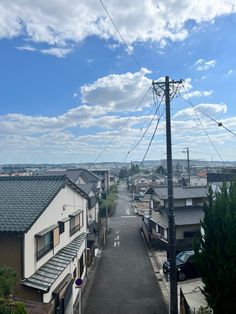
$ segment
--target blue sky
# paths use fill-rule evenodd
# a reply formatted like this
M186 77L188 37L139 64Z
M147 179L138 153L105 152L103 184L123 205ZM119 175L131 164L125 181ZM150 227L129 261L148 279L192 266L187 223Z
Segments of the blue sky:
M129 47L127 51L99 1L56 1L2 0L0 4L0 73L0 134L1 148L0 163L48 163L93 162L102 150L113 141L97 161L123 161L131 149L141 137L153 115L154 110L152 91L148 92L143 102L136 108L137 104L151 85L153 79L158 80L168 74L172 79L184 79L186 89L193 105L223 124L236 133L236 108L235 104L236 62L235 46L236 40L236 1L180 1L128 1L103 1ZM206 116L199 113L202 122L218 152L214 149L204 132L190 104L185 101L186 95L182 89L181 96L172 101L172 111L173 158L183 158L182 148L188 146L191 158L209 160L235 160L236 146L236 137L218 126ZM165 159L165 122L163 116L159 123L155 138L146 159ZM142 160L155 127L156 118L140 144L128 156L127 160ZM160 113L164 112L164 104L160 105ZM132 55L136 58L141 67L135 63Z

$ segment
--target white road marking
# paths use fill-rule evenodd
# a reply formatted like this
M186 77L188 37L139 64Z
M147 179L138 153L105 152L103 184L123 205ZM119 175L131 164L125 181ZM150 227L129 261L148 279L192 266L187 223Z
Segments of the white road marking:
M129 215L125 216L121 216L121 218L127 218L128 217L132 218L136 217L134 218L138 217L134 215Z

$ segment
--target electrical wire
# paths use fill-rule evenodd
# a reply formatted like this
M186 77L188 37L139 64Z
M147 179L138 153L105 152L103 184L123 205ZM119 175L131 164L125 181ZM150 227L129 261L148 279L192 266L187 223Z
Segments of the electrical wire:
M182 97L185 101L191 105L198 120L208 139L218 156L222 162L224 166L224 162L219 152L214 144L211 139L209 135L200 118L197 112L197 110L193 104L185 88L184 84L182 84L182 86L189 101L188 101Z
M130 120L132 117L131 115L122 125L119 131L115 134L111 140L104 148L99 154L94 161L95 164L97 161L101 156L110 146L118 135L119 135L121 131ZM141 104L147 95L151 88L150 86L143 96L139 101L134 109L134 110L138 109L138 108Z
M158 119L155 129L150 141L146 151L142 160L140 164L143 164L144 161L150 148L156 133L157 129L159 125L159 123L161 119L165 112L165 109L162 114Z
M119 30L110 14L107 9L102 0L99 0L99 1L101 4L103 8L110 20L115 29L124 45L128 51L130 56L131 56L133 60L140 70L140 68L142 68L140 64L135 56L129 47Z
M140 143L143 139L150 127L153 121L156 116L162 102L164 97L164 93L158 105L156 104L155 103L155 108L156 108L155 112L146 129L139 140L128 152L123 162L123 163L126 162L127 159L129 155Z
M214 122L220 127L222 127L227 131L233 135L236 136L236 133L231 130L228 128L224 126L222 122L219 122L212 117L206 113L202 111L198 108L194 108L201 113L206 116Z

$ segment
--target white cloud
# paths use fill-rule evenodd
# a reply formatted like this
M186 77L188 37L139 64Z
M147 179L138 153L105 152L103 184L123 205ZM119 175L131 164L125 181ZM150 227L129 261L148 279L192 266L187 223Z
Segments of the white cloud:
M187 95L183 95L184 98L186 99L194 97L207 97L211 95L212 95L213 91L212 90L208 91L200 91L194 90L196 91L188 92L188 97Z
M37 51L37 49L29 45L24 45L26 46L17 46L16 49L24 51L29 51L34 52L32 51Z
M204 112L204 113L209 114L226 113L227 111L227 105L223 104L211 104L203 103L194 107L194 108ZM180 117L184 117L187 118L191 116L196 116L194 109L192 107L188 107L188 108L178 111L174 116L174 118ZM197 112L199 112L198 110Z
M207 61L203 59L200 59L195 62L195 66L196 70L201 71L206 71L210 69L210 68L214 68L216 64L216 60L211 60Z
M83 103L78 106L56 116L33 116L13 113L0 116L0 128L1 162L45 162L55 162L72 161L76 162L83 161L93 161L104 148L115 137L110 148L102 155L101 160L115 160L122 161L126 154L137 142L147 127L153 115L152 107L146 110L146 106L152 105L152 92L148 94L141 106L141 111L133 110L152 82L145 76L150 72L144 68L140 72L117 75L111 75L101 78L89 85L82 86L80 92ZM206 153L210 152L209 143L191 107L177 112L172 121L173 147L182 147L187 145L196 152L194 156L204 156L207 160ZM236 116L224 117L228 107L224 104L202 103L195 107L211 115L216 115L225 126L236 132ZM212 140L223 147L236 138L230 134L203 115L199 113L204 124L207 128ZM162 117L148 158L165 158L165 123ZM129 160L142 159L155 127L155 120L141 143L129 156ZM192 88L191 81L187 80L188 88Z
M2 0L0 3L0 38L12 38L17 36L21 36L30 41L36 43L46 43L53 48L71 48L70 44L82 42L86 38L90 36L97 36L104 39L113 38L116 42L121 43L121 41L99 1L85 0L78 1L74 0L67 1L49 0L51 1L37 0L33 1L29 0L20 1L16 0ZM158 1L150 0L146 1L140 0L132 0L128 1L123 0L119 1L110 1L106 3L106 7L127 43L131 47L134 43L141 42L158 42L162 48L166 44L167 40L176 41L183 41L188 35L189 30L185 24L189 20L193 20L198 24L205 21L208 22L212 21L218 16L235 12L236 10L235 0L228 0L224 1L218 0L207 2L204 0L196 0L180 2L176 0L164 0ZM54 55L62 57L60 53L54 53Z
M53 48L43 49L39 51L43 54L55 56L59 58L63 58L68 54L72 52L72 49L71 48L67 48L51 47Z
M139 72L133 73L128 72L128 73L119 75L115 74L110 75L99 79L92 84L81 86L81 93L82 97L81 99L83 104L90 105L96 104L100 106L109 111L116 112L131 111L136 110L141 98L151 85L151 80L146 77L146 73L147 74L151 72L147 69L143 68ZM146 97L143 102L139 107L143 108L143 107L149 105L152 98L149 94L149 97Z

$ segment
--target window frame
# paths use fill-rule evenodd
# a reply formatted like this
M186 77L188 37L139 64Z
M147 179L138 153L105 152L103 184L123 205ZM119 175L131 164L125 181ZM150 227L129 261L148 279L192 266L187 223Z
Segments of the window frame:
M76 214L70 215L70 236L71 236L80 230L84 225L84 219L83 210L80 211L75 213Z

